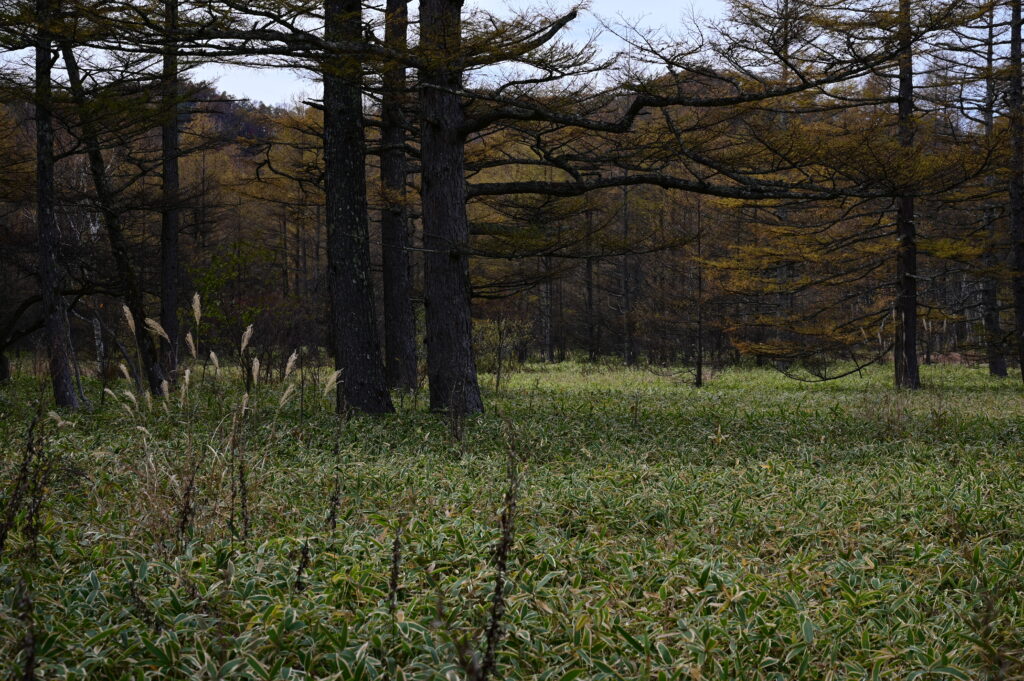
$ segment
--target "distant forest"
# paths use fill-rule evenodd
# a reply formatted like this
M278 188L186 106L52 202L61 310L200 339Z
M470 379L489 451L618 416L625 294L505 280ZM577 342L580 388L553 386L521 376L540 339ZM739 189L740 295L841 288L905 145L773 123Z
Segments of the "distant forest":
M0 325L0 380L44 362L57 405L80 407L82 376L123 377L158 395L175 386L193 360L239 365L248 383L295 362L336 368L338 410L391 412L393 390L429 386L431 409L464 415L484 410L477 371L499 372L524 361L606 360L667 369L699 384L722 366L757 361L808 381L835 378L876 362L891 363L896 387L917 389L921 362L982 363L1002 377L1024 357L1024 98L1022 94L1021 1L855 0L731 0L722 19L668 27L607 25L624 47L615 55L598 50L598 35L576 40L564 37L585 7L494 14L450 0L361 4L358 0L10 2L0 13ZM209 63L300 71L322 83L322 98L284 108L238 100L197 79L194 68Z

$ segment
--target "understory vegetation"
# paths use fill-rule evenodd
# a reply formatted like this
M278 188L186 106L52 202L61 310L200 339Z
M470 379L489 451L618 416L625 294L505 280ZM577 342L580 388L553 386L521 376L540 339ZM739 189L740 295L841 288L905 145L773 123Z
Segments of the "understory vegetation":
M991 378L980 368L925 366L921 392L892 392L885 368L873 368L832 383L795 383L768 369L730 368L695 390L688 375L565 363L529 366L489 388L487 414L450 420L426 412L425 394L404 397L394 417L335 416L327 378L257 382L243 398L241 377L227 369L198 368L170 398L144 398L119 386L86 385L94 409L63 416L36 409L46 385L22 372L0 391L3 513L0 517L0 674L3 678L414 679L842 679L1024 679L1024 465L1024 404L1018 384Z

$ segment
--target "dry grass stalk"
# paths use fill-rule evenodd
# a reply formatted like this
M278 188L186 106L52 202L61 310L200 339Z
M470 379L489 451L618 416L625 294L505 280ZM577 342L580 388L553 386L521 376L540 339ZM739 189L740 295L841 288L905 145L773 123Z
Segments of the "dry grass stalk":
M147 329L150 333L163 339L167 342L171 343L168 335L159 322L151 318L145 318L144 322Z

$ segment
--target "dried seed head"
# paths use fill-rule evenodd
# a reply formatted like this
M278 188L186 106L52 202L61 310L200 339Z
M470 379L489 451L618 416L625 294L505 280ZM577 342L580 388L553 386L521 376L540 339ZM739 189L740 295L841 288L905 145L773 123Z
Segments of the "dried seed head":
M258 358L254 358L252 363L252 367L251 371L253 387L255 387L258 383L260 367L260 362Z
M153 334L162 338L169 343L171 342L168 335L161 325L155 320L151 318L145 318L145 325L148 331Z
M212 363L219 374L220 367L218 358L215 352L211 351L210 354L210 359Z
M194 359L197 357L197 349L191 332L188 332L185 337L186 343L191 354Z
M200 295L196 291L192 299L192 310L194 319L196 324L199 325L202 315Z
M188 391L190 380L190 369L186 369L184 373L180 391L180 405L184 406L187 400Z
M284 406L289 400L293 394L295 390L295 384L293 383L288 385L286 389L282 395L279 401L279 408Z
M127 305L123 305L123 312L128 325L133 335L136 333L136 329L135 322L130 310Z
M70 422L65 420L55 411L50 410L48 413L49 418L55 422L58 427L62 427L74 425Z
M294 370L298 356L298 352L296 349L289 357L287 361L284 376L286 380L293 370Z
M326 384L323 392L323 396L327 397L331 391L332 391L337 387L339 379L343 371L339 369L332 374L329 378Z
M240 346L240 354L244 353L251 339L253 332L253 326L251 323L246 329L243 334Z

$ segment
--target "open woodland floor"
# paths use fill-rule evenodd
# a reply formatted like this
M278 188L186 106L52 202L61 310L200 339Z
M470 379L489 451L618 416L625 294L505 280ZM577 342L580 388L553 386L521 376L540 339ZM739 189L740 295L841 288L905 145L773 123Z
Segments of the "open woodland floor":
M423 399L406 399L397 416L338 421L318 386L295 391L281 408L284 383L259 384L241 421L238 377L213 382L196 369L184 406L177 391L166 407L125 395L123 382L98 406L98 386L88 386L96 411L40 420L41 456L29 465L17 514L8 513L26 450L26 432L42 389L27 377L0 389L0 438L5 527L11 527L0 563L0 677L20 679L27 656L35 655L38 679L217 678L457 679L474 674L486 644L510 455L522 458L514 543L509 554L503 638L497 648L497 679L1024 679L1024 395L1018 381L989 379L982 369L924 366L924 391L896 394L883 367L828 384L800 384L767 370L729 370L699 391L685 384L689 377L566 364L514 373L497 396L487 375L488 414L456 424L425 412Z

